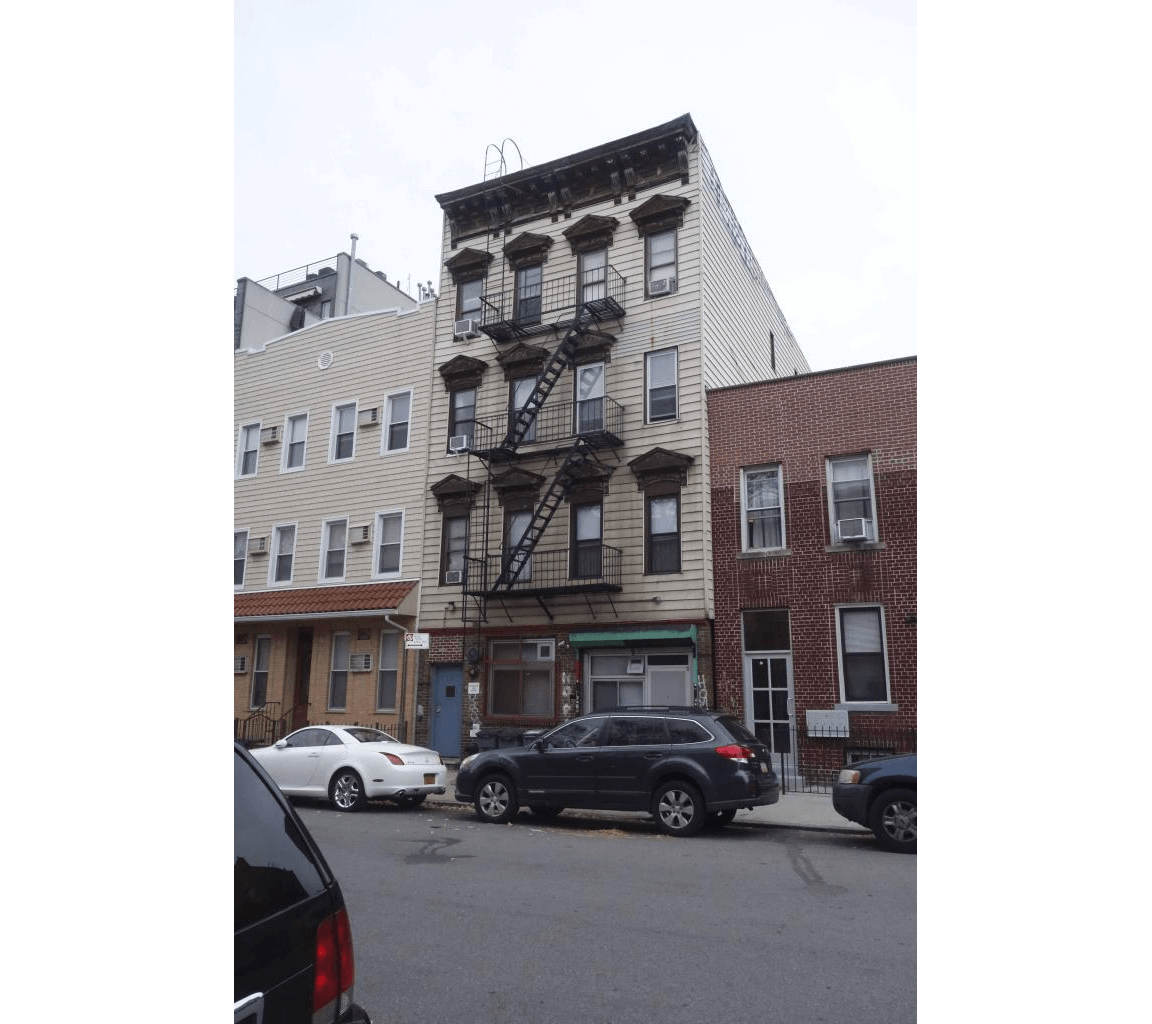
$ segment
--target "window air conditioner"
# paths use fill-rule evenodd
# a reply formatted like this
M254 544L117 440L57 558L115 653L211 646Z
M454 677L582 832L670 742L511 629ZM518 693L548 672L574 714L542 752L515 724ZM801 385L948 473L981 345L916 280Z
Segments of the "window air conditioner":
M349 542L352 544L359 544L369 542L371 527L368 525L354 526L349 529Z
M242 674L248 672L248 660L247 656L242 655L234 656L234 674Z
M349 671L354 672L367 672L372 670L372 653L351 653L349 656Z
M270 426L262 429L260 435L260 442L264 445L276 444L280 439L280 426Z
M554 641L540 641L536 643L538 661L547 662L554 661Z
M461 338L476 338L480 336L478 319L473 318L467 318L456 321L454 325L454 336Z
M444 572L444 584L460 584L463 580L463 574L462 570L450 570Z
M378 425L380 421L380 411L379 407L372 407L359 410L359 422L360 426L371 426Z
M666 278L654 279L649 282L649 295L653 296L670 294L676 291L677 280L674 276Z
M269 552L269 536L261 536L263 537L249 538L247 555L263 555Z
M867 540L867 525L870 521L861 517L851 519L839 520L837 524L839 535L841 541L852 540Z
M456 435L449 438L448 447L450 452L456 454L467 451L469 447L469 437L466 435Z

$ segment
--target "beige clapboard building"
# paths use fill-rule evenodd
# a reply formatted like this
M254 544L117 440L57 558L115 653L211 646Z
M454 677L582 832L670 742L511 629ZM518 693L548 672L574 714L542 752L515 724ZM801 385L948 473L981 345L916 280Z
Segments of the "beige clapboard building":
M236 715L239 729L326 721L372 722L453 756L595 708L627 703L711 703L713 596L706 390L809 371L735 216L695 125L688 115L627 138L437 196L444 218L440 287L409 309L347 315L308 325L236 353Z

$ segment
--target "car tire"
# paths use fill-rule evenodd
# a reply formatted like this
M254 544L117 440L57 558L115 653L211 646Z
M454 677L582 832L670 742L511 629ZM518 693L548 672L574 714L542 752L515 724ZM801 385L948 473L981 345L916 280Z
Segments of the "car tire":
M414 808L424 803L428 794L418 794L414 795L399 797L397 800L399 807L405 809Z
M706 827L711 828L722 828L734 820L736 813L736 809L728 808L707 813L705 820Z
M916 850L916 791L903 789L889 789L876 797L869 813L869 825L881 847L889 851L914 854Z
M543 819L553 819L563 812L564 807L546 806L542 806L539 805L530 807L533 816Z
M652 812L658 827L666 834L674 836L691 836L699 832L704 826L707 816L704 802L699 790L691 782L673 781L663 785L656 791L652 803Z
M362 781L358 773L351 769L342 769L335 774L330 782L329 795L331 802L338 810L352 812L360 809L367 803Z
M484 821L495 824L502 824L510 821L518 811L519 807L514 787L506 777L501 775L489 775L481 780L474 799L474 805L477 815Z

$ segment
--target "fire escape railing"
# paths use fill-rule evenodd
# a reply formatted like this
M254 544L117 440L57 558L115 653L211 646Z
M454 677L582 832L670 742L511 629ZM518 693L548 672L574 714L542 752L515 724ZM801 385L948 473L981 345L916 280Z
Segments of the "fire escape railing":
M465 589L467 593L489 597L508 593L529 595L585 592L590 591L619 591L622 587L622 550L607 545L598 544L567 548L531 551L524 562L519 575L510 585L497 586L507 575L510 552L467 559Z
M595 322L623 316L626 279L611 265L604 268L604 276L593 279L589 273L547 279L532 287L484 294L481 299L481 329L499 341L568 326L570 319L555 317L559 313L580 309L591 314Z

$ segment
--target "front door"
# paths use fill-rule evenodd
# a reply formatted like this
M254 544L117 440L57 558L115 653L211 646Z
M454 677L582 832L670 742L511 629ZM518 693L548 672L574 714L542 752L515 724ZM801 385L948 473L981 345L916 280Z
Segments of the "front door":
M312 628L302 628L297 631L297 651L294 688L292 701L291 730L303 728L308 723L309 691L313 637Z
M789 653L746 654L744 658L744 675L746 699L746 723L751 730L773 753L776 770L783 776L785 763L794 762L795 735L793 682L790 652Z
M462 702L462 665L432 666L432 705L430 719L429 746L440 753L442 757L457 758L461 755Z

